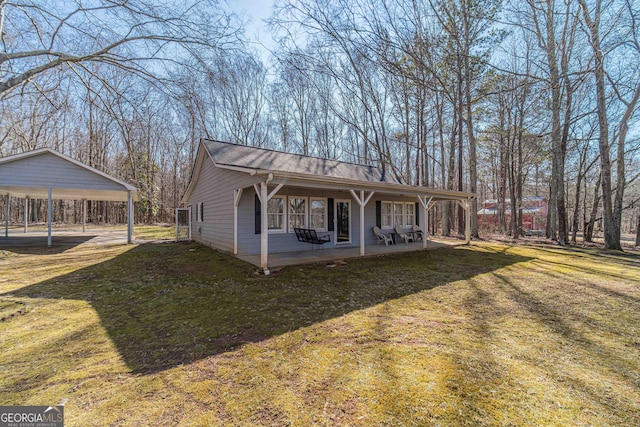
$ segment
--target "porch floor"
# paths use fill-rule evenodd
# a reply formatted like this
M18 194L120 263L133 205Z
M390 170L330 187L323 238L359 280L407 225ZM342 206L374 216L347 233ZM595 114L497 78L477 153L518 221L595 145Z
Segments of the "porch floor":
M268 263L270 269L302 264L340 260L351 258L356 258L360 256L360 246L319 246L315 245L313 249L304 251L273 253L269 254ZM423 250L423 242L400 243L387 246L381 244L373 244L365 246L365 256L376 256L388 254ZM450 246L456 246L465 244L463 240L446 239L429 239L427 242L427 250ZM253 255L237 255L238 258L256 266L260 266L260 254Z

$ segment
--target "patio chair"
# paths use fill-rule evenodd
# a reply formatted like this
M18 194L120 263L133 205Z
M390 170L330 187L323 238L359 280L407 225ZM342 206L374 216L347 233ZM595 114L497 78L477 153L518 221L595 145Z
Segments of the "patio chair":
M395 228L395 232L397 236L405 241L405 244L408 244L409 241L414 241L413 236L405 232L404 231L401 226L396 226Z
M377 238L377 243L382 243L383 241L386 247L389 243L394 244L393 239L391 235L383 234L379 227L375 226L374 225L373 230L374 233Z
M415 241L422 241L424 238L424 233L422 229L418 226L417 225L413 225L411 233L412 233L414 242Z

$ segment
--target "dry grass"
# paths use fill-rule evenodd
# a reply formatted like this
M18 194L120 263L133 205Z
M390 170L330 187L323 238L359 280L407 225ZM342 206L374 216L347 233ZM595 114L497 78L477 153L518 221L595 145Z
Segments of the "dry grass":
M226 255L194 244L155 244L107 247L81 246L60 250L5 248L0 254L0 404L52 404L68 398L65 411L68 426L103 425L296 425L408 426L509 425L605 426L640 425L640 257L636 254L609 253L590 249L563 249L552 246L523 247L483 243L472 246L354 260L334 268L312 265L287 268L270 278L252 276L252 267Z

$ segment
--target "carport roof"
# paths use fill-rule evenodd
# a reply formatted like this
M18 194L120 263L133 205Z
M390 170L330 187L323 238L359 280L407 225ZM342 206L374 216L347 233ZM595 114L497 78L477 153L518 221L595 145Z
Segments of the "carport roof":
M47 198L50 187L53 199L117 201L127 201L130 193L133 200L138 200L138 188L49 148L43 148L36 150L0 158L0 194L9 194L16 197Z

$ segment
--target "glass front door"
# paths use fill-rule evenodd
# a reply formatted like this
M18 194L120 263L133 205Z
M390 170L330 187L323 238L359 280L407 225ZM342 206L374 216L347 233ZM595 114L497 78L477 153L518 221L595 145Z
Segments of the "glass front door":
M337 200L335 212L336 212L336 243L346 243L351 241L350 230L350 201L344 200Z

